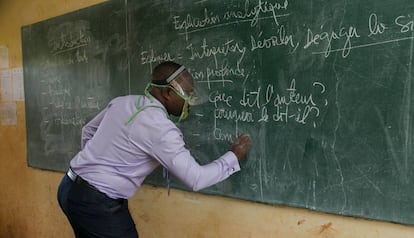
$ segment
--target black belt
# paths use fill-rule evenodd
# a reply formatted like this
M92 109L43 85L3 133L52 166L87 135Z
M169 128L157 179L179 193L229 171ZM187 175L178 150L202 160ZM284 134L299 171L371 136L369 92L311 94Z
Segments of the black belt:
M67 174L68 176L74 183L86 186L96 191L100 191L99 190L95 188L95 187L78 175L70 168L69 167Z
M69 168L66 174L74 183L82 185L87 187L102 194L108 198L118 202L118 203L122 204L127 203L128 199L118 198L117 199L111 198L104 193L100 191L95 187L78 175L70 168Z

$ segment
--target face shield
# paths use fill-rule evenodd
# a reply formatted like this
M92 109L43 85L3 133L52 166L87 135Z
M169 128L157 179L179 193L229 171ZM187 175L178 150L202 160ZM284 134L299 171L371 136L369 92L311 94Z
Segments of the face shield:
M184 68L186 67L182 66L179 68L165 80L168 84L168 87L172 89L176 94L184 100L184 103L181 114L178 120L178 122L180 122L184 120L188 117L189 113L190 106L195 104L195 96L196 98L194 91L193 82L191 76L186 77L182 77L176 78L186 69Z
M177 95L184 99L185 103L183 107L182 114L180 117L179 121L183 120L188 116L189 108L190 106L199 105L206 102L208 100L208 96L197 84L195 85L189 72L184 72L189 75L186 77L177 77L185 70L185 66L181 66L166 80L170 88L172 88Z
M203 102L202 98L206 101L207 97L200 97L200 96L205 94L199 93L202 92L194 86L193 81L191 75L188 75L188 77L178 77L185 69L183 65L179 68L166 79L167 85L161 85L150 83L147 87L147 92L149 87L169 88L173 90L176 94L184 100L184 103L181 114L179 117L178 122L180 122L184 120L188 117L189 111L190 106L202 104Z
M175 93L186 101L187 101L190 106L195 105L196 101L196 97L195 93L193 89L188 89L189 88L193 86L182 87L180 84L177 80L173 80L173 82L172 80L168 86L175 92ZM188 90L184 90L184 88L188 88L186 89Z

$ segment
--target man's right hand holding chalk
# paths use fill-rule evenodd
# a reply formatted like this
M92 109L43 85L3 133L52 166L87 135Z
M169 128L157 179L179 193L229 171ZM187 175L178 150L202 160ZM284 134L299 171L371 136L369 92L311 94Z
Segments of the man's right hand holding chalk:
M241 134L233 143L231 149L231 150L236 156L239 161L245 158L250 148L250 137L246 134Z

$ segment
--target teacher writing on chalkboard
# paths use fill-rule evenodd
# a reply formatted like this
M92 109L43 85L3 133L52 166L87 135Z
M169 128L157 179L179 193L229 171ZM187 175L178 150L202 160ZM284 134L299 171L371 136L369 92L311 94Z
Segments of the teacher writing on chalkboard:
M174 115L180 122L188 116L189 106L193 104L196 98L191 75L184 67L174 62L164 62L155 67L152 74L152 82L148 84L144 95L131 95L115 98L104 109L82 128L81 150L72 160L68 171L63 178L58 190L58 201L74 230L76 237L139 237L133 220L128 209L128 198L132 197L147 176L158 166L162 165L167 176L169 171L184 184L195 191L205 188L224 180L234 173L240 170L239 161L245 157L249 150L250 144L249 136L242 134L234 142L229 151L209 164L199 165L186 148L182 133L169 116Z

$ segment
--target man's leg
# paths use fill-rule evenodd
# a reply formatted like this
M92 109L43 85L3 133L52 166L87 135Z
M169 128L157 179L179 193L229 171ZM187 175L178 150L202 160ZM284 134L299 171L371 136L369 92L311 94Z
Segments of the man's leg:
M66 204L62 203L61 207L67 216L73 228L77 238L90 237L109 237L138 238L138 233L128 208L128 201L124 199L112 199L100 192L81 184L76 184L69 179L72 184L70 189L66 195ZM64 191L62 191L62 196L64 195Z

